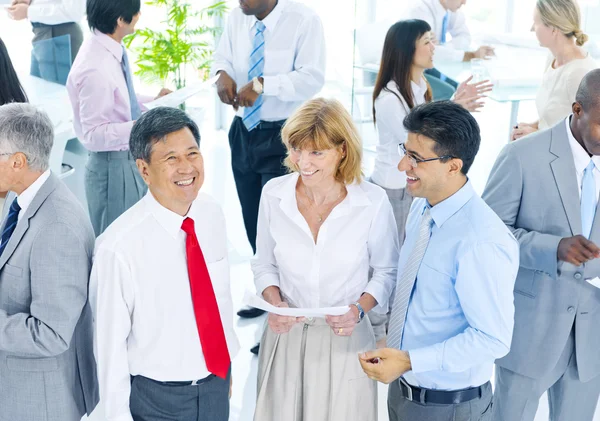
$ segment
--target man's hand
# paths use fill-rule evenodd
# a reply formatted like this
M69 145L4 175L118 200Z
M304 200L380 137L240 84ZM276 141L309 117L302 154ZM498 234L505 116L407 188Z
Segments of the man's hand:
M251 81L239 90L238 95L238 105L242 107L252 107L259 96L253 89L253 81Z
M13 5L13 6L20 3L30 5L31 0L13 0L11 5Z
M158 94L155 98L156 99L160 98L169 94L173 92L171 90L166 88L162 88Z
M235 81L224 71L219 71L218 73L220 77L219 78L216 83L218 95L220 99L223 103L228 105L232 105L237 112L238 107L237 86Z
M24 3L20 3L9 6L7 9L9 16L14 20L22 20L27 18L28 16L28 11L29 5Z
M573 264L573 265L578 266L589 261L600 257L600 248L590 241L581 235L576 235L578 236L563 238L559 243L557 252L558 260Z
M390 348L384 348L367 352L359 355L359 361L364 371L369 378L383 383L388 384L397 379L412 368L408 352Z
M468 51L464 53L463 61L470 61L475 58L486 59L490 58L495 56L495 51L493 47L486 46L482 46L474 51Z
M513 130L511 134L511 139L512 141L517 140L521 138L537 131L538 129L535 127L529 124L523 123L519 123Z

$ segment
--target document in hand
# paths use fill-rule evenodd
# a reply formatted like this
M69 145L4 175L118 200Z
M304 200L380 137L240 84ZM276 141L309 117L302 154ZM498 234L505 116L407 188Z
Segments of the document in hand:
M144 104L149 110L160 106L173 107L177 107L189 98L210 87L219 79L219 74L209 80L187 86L169 94Z
M600 288L600 278L598 277L596 277L592 279L587 279L587 282L594 286L598 288Z
M246 290L244 297L244 304L253 307L261 309L268 312L284 316L301 317L325 317L326 315L337 316L345 314L349 311L349 307L347 306L323 308L289 308L285 307L283 308L274 306L264 300L255 294L254 294Z

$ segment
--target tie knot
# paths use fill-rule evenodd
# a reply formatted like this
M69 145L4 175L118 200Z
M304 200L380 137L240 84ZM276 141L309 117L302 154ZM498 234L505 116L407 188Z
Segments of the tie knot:
M590 161L585 170L585 172L587 172L591 171L595 168L595 164L593 160L590 159Z
M425 213L424 211L423 216L422 223L426 225L431 226L433 219L431 215L430 208L426 208Z
M181 227L184 232L189 235L194 234L195 234L195 229L194 220L188 217L186 217L183 222Z
M266 28L265 24L263 22L259 21L257 21L256 24L256 28L258 32L263 32Z
M16 213L20 212L21 208L18 203L17 198L15 198L10 207L10 213Z

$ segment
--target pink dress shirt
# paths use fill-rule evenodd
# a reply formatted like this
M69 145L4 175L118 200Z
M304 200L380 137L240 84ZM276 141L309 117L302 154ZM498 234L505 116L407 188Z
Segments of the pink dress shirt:
M129 137L134 121L132 121L129 97L125 78L121 65L123 50L122 45L106 35L95 30L91 37L85 40L74 62L67 80L67 87L74 115L74 129L78 138L87 149L94 152L109 151L121 151L129 149ZM152 97L137 95L141 110L147 110L141 103L152 101Z

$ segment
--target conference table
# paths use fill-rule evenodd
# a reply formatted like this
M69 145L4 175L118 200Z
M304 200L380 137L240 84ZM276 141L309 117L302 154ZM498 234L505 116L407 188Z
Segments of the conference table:
M502 46L496 46L497 58L484 61L484 69L483 78L489 78L495 85L492 92L486 95L495 102L511 104L508 132L509 136L517 122L520 103L522 101L535 100L536 94L540 86L547 54L537 49ZM473 73L472 64L468 62L443 62L434 60L435 67L442 73L458 82L464 81ZM379 63L366 63L364 64L356 64L354 68L370 73L379 73Z

